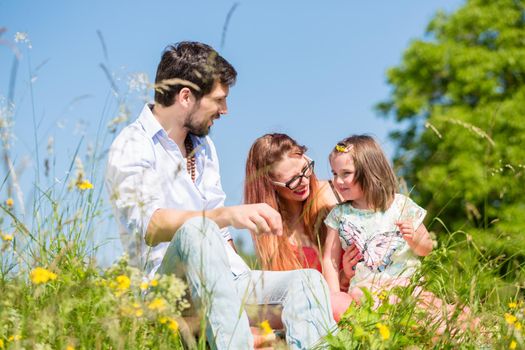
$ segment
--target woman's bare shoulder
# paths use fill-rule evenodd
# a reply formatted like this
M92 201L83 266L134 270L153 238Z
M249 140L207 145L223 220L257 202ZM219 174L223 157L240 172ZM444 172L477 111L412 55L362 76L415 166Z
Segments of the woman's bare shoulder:
M319 183L319 195L325 204L331 207L335 206L338 202L335 191L329 181L325 180L320 180Z

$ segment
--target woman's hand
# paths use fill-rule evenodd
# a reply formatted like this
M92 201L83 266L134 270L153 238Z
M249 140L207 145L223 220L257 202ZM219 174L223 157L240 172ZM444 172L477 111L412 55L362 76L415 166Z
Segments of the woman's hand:
M342 268L340 277L341 281L341 289L347 290L350 281L355 274L355 266L363 257L356 245L352 244L344 253L342 259Z

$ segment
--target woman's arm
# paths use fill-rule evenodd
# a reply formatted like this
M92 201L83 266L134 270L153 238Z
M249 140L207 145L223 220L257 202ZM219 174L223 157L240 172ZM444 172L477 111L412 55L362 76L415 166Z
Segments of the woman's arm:
M327 235L325 244L325 248L323 254L322 264L323 270L323 274L326 280L331 292L340 292L339 275L339 269L342 249L337 230L327 227Z

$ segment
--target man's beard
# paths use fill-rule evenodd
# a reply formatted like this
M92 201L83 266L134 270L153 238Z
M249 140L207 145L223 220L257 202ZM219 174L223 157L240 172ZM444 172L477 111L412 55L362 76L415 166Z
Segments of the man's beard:
M184 125L184 127L188 129L189 133L201 137L208 135L210 131L210 127L208 125L208 121L204 121L200 123L196 123L190 115L187 119Z
M210 131L209 120L205 120L199 123L195 119L194 115L200 106L200 100L194 107L193 109L186 118L184 126L191 134L201 137L208 135Z

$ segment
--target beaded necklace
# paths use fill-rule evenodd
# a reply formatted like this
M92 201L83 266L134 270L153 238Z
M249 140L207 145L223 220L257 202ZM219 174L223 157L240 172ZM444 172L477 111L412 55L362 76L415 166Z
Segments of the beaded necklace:
M195 165L196 161L195 153L193 147L193 143L191 139L190 134L187 134L187 135L184 142L186 152L187 168L188 173L191 177L192 181L195 182L196 173L196 169Z

